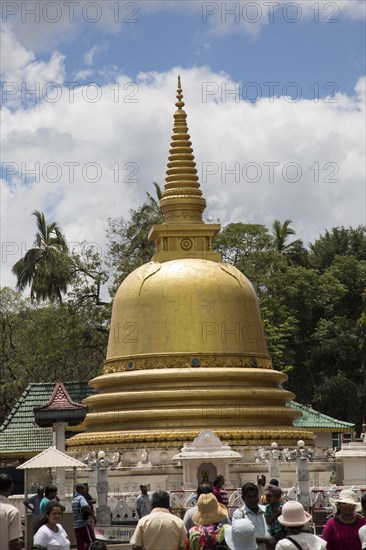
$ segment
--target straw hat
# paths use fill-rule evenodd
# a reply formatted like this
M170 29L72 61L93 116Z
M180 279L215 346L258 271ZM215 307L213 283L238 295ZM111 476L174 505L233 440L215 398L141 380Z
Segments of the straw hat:
M292 527L305 525L307 523L312 519L312 516L304 510L302 504L296 501L288 501L283 505L282 510L282 514L277 518L280 523L285 526Z
M223 522L227 520L228 514L226 507L217 501L216 497L212 493L200 495L197 503L198 511L193 515L192 519L195 524L200 525L209 525L215 523Z
M232 526L225 526L225 540L227 544L231 550L241 550L245 548L245 550L257 550L258 546L256 542L255 531L255 526L246 518L236 520Z
M357 499L355 492L351 490L347 489L341 491L337 499L329 499L331 503L335 506L336 506L340 503L350 504L355 506L355 511L359 512L360 510L361 512L361 504Z

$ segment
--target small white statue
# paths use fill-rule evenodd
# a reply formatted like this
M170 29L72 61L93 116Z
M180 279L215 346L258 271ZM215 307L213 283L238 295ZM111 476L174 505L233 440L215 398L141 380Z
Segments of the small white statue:
M119 463L120 458L120 454L117 450L112 456L111 463L111 469L117 469L120 464Z
M97 464L95 451L91 451L89 452L88 452L83 462L87 465L87 469L92 472L95 468Z
M149 455L146 449L144 449L141 451L141 455L140 462L144 464L149 462Z
M278 446L276 442L271 443L271 449L269 452L269 477L279 479L280 477L280 468L279 461L280 453L278 449Z

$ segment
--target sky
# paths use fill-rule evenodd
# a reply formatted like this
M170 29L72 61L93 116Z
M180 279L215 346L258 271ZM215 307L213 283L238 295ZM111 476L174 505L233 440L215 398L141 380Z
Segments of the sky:
M147 192L154 193L153 180L163 186L176 101L177 75L181 75L187 119L201 185L208 206L203 216L225 225L232 222L259 223L270 227L274 220L292 219L296 234L306 244L333 227L366 225L365 142L365 2L361 0L242 1L230 2L174 0L155 1L81 0L36 1L4 0L1 4L1 253L1 286L16 287L11 267L33 244L36 229L33 211L44 211L48 222L57 221L74 251L89 245L105 256L108 218L128 217L130 210L143 204Z

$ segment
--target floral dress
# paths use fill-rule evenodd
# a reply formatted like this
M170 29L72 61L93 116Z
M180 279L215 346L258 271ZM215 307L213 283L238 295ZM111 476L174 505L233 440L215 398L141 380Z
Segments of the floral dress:
M187 535L184 546L184 550L203 550L204 548L208 548L208 544L203 527L196 525L190 529ZM205 526L204 526L208 533L211 539L212 545L216 543L220 543L228 548L225 542L224 533L225 529L225 525L221 523L215 523Z

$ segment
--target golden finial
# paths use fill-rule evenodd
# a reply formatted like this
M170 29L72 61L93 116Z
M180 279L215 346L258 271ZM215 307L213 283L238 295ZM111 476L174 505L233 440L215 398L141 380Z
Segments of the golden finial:
M175 105L179 109L177 110L182 110L183 106L184 108L185 103L182 101L183 97L181 85L181 80L179 74L178 77L178 83L177 96L176 96L178 100Z
M202 219L202 214L206 206L206 201L202 196L187 124L187 115L184 109L183 95L180 76L178 76L177 100L175 104L177 109L174 113L174 122L172 140L166 174L165 185L160 203L160 207L163 214L163 223L152 228L150 239L156 242L158 252L153 259L157 261L163 261L183 257L197 257L220 261L220 255L212 250L213 239L219 230L221 226L205 224Z
M183 100L183 96L180 76L178 76L177 101L175 104L177 108L174 114L174 121L173 132L166 176L164 192L160 204L164 219L164 223L202 223L202 213L206 206L206 202L202 196L198 179L196 166L192 149L186 120L187 116L183 108L185 104Z

